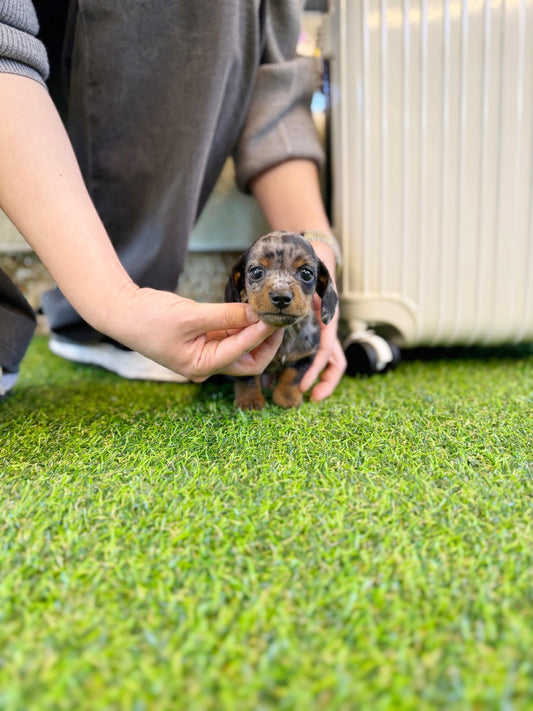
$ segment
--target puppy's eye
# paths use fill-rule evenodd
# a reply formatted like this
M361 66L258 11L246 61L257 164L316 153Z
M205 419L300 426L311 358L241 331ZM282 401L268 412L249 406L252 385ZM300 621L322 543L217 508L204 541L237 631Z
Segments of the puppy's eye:
M264 269L261 267L254 267L250 269L249 274L251 280L256 281L260 280L264 275Z
M308 268L304 267L300 269L300 277L304 282L309 283L314 280L314 273Z

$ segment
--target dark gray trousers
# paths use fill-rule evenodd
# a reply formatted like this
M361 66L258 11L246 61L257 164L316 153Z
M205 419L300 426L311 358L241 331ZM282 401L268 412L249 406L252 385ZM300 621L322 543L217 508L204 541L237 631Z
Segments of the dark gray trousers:
M123 265L138 285L174 291L185 259L190 232L226 160L236 146L249 104L262 46L257 20L259 3L254 0L236 3L155 1L130 3L94 1L77 5L68 22L66 35L67 127L89 191ZM83 341L100 337L81 319L57 288L45 296L43 306L53 331Z
M16 372L29 344L35 329L36 321L33 309L21 293L2 270L0 270L0 365L5 371Z
M51 67L49 89L65 121L87 188L124 267L138 285L174 291L184 264L190 232L227 158L236 147L250 101L261 53L260 13L258 0L225 3L218 0L186 1L152 0L148 2L123 3L116 0L91 0L87 2L60 0L35 0L35 4ZM2 274L0 329L3 349L15 349L0 355L0 365L6 367L22 356L29 340L29 313L19 292ZM75 311L58 288L44 295L43 307L52 330L81 342L102 339Z

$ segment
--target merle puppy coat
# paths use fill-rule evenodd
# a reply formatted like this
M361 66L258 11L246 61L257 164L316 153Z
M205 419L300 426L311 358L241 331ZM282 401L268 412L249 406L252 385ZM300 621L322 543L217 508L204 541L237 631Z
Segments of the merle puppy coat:
M310 242L300 235L290 232L275 231L259 238L240 258L233 268L226 287L225 302L247 302L261 320L270 325L286 329L280 348L265 372L279 374L272 396L275 403L284 408L300 406L303 398L298 386L303 376L311 364L318 349L320 340L320 325L311 305L315 291L321 298L321 319L325 325L333 318L337 304L337 295L327 268L318 258ZM259 376L235 378L235 405L242 409L261 409L265 403Z

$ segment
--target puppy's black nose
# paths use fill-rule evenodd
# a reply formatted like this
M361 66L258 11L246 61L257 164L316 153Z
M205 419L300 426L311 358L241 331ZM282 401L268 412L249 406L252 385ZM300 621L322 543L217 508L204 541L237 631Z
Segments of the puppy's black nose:
M292 303L293 297L292 293L288 292L272 292L270 296L271 302L276 308L283 309L287 307Z

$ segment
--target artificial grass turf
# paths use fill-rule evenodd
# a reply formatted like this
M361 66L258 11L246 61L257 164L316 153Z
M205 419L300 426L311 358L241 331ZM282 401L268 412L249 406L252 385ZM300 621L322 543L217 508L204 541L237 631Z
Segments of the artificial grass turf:
M235 413L230 384L174 385L126 382L102 371L66 363L48 353L44 339L34 340L15 393L0 405L0 541L0 709L524 709L533 707L533 520L531 503L533 468L533 348L506 351L404 362L396 372L368 379L345 379L329 401L287 412L270 405L260 413Z

